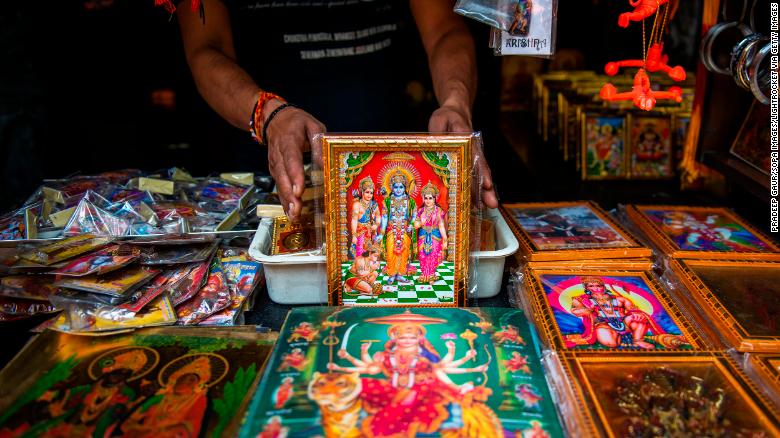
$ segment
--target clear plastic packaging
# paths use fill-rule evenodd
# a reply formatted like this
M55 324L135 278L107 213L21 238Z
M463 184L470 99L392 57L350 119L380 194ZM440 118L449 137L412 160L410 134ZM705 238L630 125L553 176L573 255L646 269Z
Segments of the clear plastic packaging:
M31 300L16 298L0 297L0 313L8 315L19 316L33 316L38 314L51 313L58 311L56 307L48 302L37 300Z
M176 312L178 319L176 324L183 325L192 325L197 324L212 315L227 308L232 302L231 292L218 258L214 258L209 269L209 274L206 284L195 296L176 307Z
M78 277L92 274L101 275L121 268L132 262L140 255L140 249L126 245L113 245L106 248L68 262L66 265L51 272L49 274L54 275L73 276Z
M186 265L189 269L184 279L180 281L168 289L171 300L174 306L178 306L183 303L192 298L203 286L208 277L210 262L204 261L196 264Z
M557 0L458 0L455 5L455 12L492 26L492 30L490 47L494 49L496 55L521 55L543 57L549 58L553 56L555 52L557 25Z
M54 284L54 277L43 275L13 275L4 277L0 281L0 296L13 298L17 298L42 301L48 301L50 296L56 293L58 289Z
M54 330L77 334L82 333L114 331L164 325L171 325L175 323L176 317L174 309L167 296L163 295L157 298L138 313L133 312L121 307L81 303L68 306L65 310L52 324L50 328Z
M100 207L85 197L78 203L70 220L63 231L63 236L75 236L83 234L92 234L100 236L123 236L127 234L133 221L116 216Z
M201 262L211 258L217 249L217 242L215 242L193 245L184 245L157 247L148 247L143 249L140 253L140 264L153 266Z

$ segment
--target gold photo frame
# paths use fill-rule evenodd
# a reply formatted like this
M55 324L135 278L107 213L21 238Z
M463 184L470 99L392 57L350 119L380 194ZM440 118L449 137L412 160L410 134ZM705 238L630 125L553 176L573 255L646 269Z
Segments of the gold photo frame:
M690 293L690 297L702 308L712 322L714 328L733 346L740 352L780 352L780 329L776 323L780 310L780 303L775 296L780 293L780 262L709 260L688 259L690 260L672 260L669 266Z
M694 351L708 348L704 340L657 281L646 271L583 269L567 269L527 268L526 288L534 303L537 327L549 346L558 351L584 352L600 352L606 354L656 354L677 351Z
M473 137L469 135L418 135L326 135L322 136L325 185L327 266L330 303L334 305L389 307L455 307L465 305L468 262Z
M521 252L528 261L553 261L610 258L640 258L653 256L651 250L642 246L631 234L616 222L610 218L609 214L591 201L576 201L570 202L520 203L502 204L501 211L519 241Z
M771 240L728 209L720 207L675 206L664 205L631 205L626 208L627 215L663 253L674 258L765 260L780 261L780 248Z
M717 428L725 429L725 436L779 436L780 427L775 408L771 401L764 397L753 383L730 358L719 352L707 352L698 354L682 353L650 356L608 355L565 355L560 358L562 367L572 386L578 430L582 436L597 436L618 437L648 431L650 417L657 420L652 424L659 436L673 436L675 431L681 436L704 436L708 432ZM684 420L695 416L699 421Z
M271 255L284 255L309 251L314 251L318 249L315 225L312 216L306 217L300 222L296 223L290 222L287 216L276 216L274 220L272 233L271 250Z

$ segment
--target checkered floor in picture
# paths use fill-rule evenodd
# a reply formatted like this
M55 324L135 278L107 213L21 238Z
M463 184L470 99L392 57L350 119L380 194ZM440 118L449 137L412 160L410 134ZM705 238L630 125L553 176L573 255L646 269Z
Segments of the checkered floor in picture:
M417 282L421 274L418 261L410 263L416 270L415 274L404 277L414 282L409 284L387 283L388 277L382 274L377 278L383 286L383 292L378 296L359 295L359 296L342 293L343 305L392 305L407 304L411 306L421 304L429 304L452 303L454 299L454 263L445 261L437 269L437 275L441 278L433 284ZM342 263L342 279L345 275L352 263ZM380 262L383 269L386 263Z

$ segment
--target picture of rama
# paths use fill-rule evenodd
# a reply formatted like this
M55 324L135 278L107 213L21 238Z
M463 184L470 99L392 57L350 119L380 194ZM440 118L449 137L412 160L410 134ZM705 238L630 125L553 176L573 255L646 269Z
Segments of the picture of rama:
M407 176L399 171L391 177L391 194L385 198L381 224L382 246L385 252L386 265L385 270L388 277L388 285L396 281L400 284L412 284L405 276L412 273L409 264L412 254L412 250L416 245L416 234L413 226L416 219L417 211L416 204L407 191L409 183Z

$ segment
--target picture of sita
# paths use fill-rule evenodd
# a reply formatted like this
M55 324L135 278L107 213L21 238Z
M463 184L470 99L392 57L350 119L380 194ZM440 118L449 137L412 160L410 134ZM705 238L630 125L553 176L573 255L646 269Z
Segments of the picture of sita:
M566 348L579 349L620 349L643 350L690 348L689 342L643 278L639 275L622 277L600 276L545 275L539 277L558 328Z
M430 182L422 190L423 206L418 210L414 226L417 231L417 252L420 263L421 274L417 281L432 284L439 280L435 270L444 259L444 255L448 247L446 226L447 224L445 211L435 202L439 195L439 189Z

